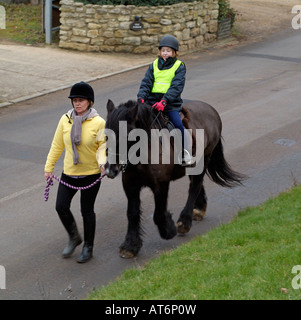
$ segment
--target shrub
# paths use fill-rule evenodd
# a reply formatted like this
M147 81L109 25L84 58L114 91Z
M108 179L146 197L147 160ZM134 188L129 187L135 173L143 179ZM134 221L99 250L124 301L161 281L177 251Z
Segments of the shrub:
M230 5L229 0L219 0L219 13L218 20L220 21L226 18L230 18L231 20L231 28L233 25L235 20L236 12L233 8L230 7Z

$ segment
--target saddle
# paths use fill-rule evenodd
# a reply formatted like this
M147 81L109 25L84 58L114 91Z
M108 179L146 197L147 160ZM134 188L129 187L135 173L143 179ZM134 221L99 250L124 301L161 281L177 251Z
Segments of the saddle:
M183 106L181 111L180 112L180 116L185 129L192 129L189 124L190 120L190 115L189 110L185 107ZM169 117L165 114L161 113L163 120L164 123L166 127L169 131L170 132L175 128L174 124L170 121ZM193 130L188 130L189 135L191 132L192 134L192 153L195 154L195 152L196 138L194 133Z

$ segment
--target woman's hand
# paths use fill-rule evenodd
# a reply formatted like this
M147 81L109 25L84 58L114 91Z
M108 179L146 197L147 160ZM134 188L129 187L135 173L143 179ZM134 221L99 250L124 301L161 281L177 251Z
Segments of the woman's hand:
M49 177L52 181L52 172L44 172L44 176L46 181L48 180Z
M105 174L105 169L104 165L100 165L100 170L102 174Z

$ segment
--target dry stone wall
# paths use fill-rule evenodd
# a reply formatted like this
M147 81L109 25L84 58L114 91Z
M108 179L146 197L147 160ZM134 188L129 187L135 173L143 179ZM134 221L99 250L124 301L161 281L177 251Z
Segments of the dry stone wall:
M71 0L62 0L60 8L61 13L60 20L60 39L59 46L63 48L73 49L83 51L105 52L144 53L157 53L157 47L160 40L164 35L169 34L174 35L179 40L180 46L180 51L183 52L201 47L204 44L215 41L217 37L218 23L218 0L202 0L189 3L180 3L168 6L138 7L130 5L95 5L89 4L85 5L82 3ZM139 17L138 23L142 23L142 28L131 29L131 24L135 21L135 17Z

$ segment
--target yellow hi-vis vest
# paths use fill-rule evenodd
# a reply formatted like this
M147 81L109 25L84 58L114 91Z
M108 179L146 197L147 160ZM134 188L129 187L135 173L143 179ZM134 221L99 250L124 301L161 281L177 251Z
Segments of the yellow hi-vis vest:
M174 78L176 70L178 69L182 62L183 61L177 60L171 68L164 70L160 70L158 67L158 59L159 61L158 57L153 63L154 77L154 82L152 90L152 93L166 93L170 86L173 78Z

